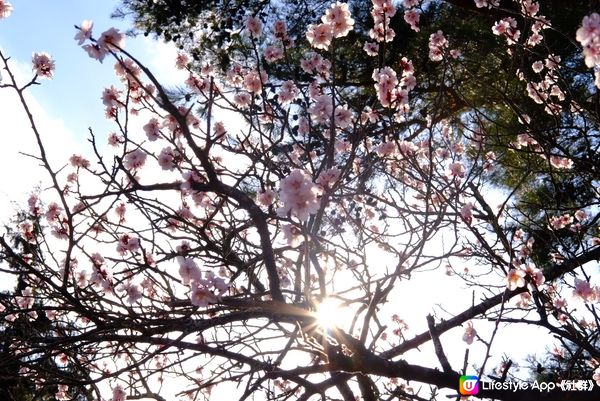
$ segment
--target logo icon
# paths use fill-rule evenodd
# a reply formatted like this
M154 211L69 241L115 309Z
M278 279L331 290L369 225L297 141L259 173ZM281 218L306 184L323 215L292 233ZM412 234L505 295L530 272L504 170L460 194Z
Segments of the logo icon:
M479 390L479 378L476 376L461 376L459 380L459 391L461 395L476 395Z

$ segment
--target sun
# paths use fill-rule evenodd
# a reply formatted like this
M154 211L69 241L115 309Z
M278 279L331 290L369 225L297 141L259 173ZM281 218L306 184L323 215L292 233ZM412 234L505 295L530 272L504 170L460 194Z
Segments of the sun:
M351 318L347 305L342 301L336 298L328 297L318 304L315 314L318 325L324 328L328 328L341 327L349 323L348 319Z

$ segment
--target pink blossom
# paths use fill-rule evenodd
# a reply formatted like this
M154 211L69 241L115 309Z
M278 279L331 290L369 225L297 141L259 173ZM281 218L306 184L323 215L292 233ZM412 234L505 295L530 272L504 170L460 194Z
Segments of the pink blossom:
M550 163L554 168L561 169L569 169L573 166L573 161L571 159L563 157L552 155L554 156L550 156Z
M596 291L592 288L590 284L587 280L582 280L575 277L575 288L573 292L574 296L586 302L592 302L596 300Z
M142 298L142 292L141 287L139 284L131 283L133 282L128 282L123 286L122 290L124 290L127 297L127 303L132 304L133 304Z
M375 82L374 86L375 88L380 102L383 107L392 107L395 100L395 90L398 84L397 74L391 67L384 67L383 68L374 70L372 77Z
M467 322L463 336L463 341L470 345L472 344L474 340L477 335L477 333L473 326L472 322Z
M317 95L314 100L315 102L308 110L311 115L316 123L322 123L329 120L331 117L333 109L332 98L328 95Z
M236 105L241 108L248 108L252 100L252 98L250 94L246 92L239 92L234 95L233 100Z
M282 20L279 20L275 22L274 27L275 37L282 39L285 39L287 36L287 27L286 22Z
M155 118L151 118L148 123L143 126L144 131L147 137L150 141L154 141L158 139L160 134L160 125L159 121Z
M248 16L246 19L245 23L246 33L252 38L258 38L260 37L262 33L263 25L261 21L258 17L252 16Z
M158 162L162 169L165 170L172 171L176 168L178 164L181 159L181 157L178 152L169 146L162 149L158 157Z
M0 20L3 19L8 18L11 14L13 10L13 8L11 4L4 0L0 0Z
M324 24L330 25L332 37L337 38L347 36L352 29L355 21L351 17L347 3L342 3L338 1L338 2L332 4L321 19Z
M588 217L587 212L586 214L585 210L578 210L575 214L575 218L580 222L584 220Z
M257 194L257 200L261 205L265 206L269 206L273 203L275 199L276 193L274 190L270 189L265 189L267 190L262 191Z
M263 70L259 75L258 71L252 70L245 74L243 81L244 87L248 92L258 94L262 91L263 82L266 82L268 78L265 72Z
M431 34L429 38L429 56L430 60L437 62L443 60L443 49L448 48L448 41L444 36L442 31L438 30L437 32Z
M376 147L374 149L378 156L383 157L387 157L395 155L397 152L397 147L395 142L393 141L386 141L388 142L383 142Z
M367 54L368 55L374 57L378 55L379 50L379 46L377 43L373 42L365 42L363 49Z
M472 220L472 210L474 206L471 202L467 202L461 209L460 211L460 215L464 221L468 224L471 224Z
M465 332L463 335L463 341L467 343L469 345L473 344L473 341L477 335L477 332L473 326L473 323L469 322L467 322L467 327L465 327Z
M590 68L600 64L600 16L597 12L583 18L582 25L576 32L576 38L582 45L586 65Z
M47 79L52 79L55 67L55 63L51 56L44 52L39 53L34 53L32 57L32 69L39 77Z
M454 177L463 178L465 175L465 168L462 162L456 162L450 163L448 167L449 171L449 175L450 177Z
M58 390L55 394L55 398L59 401L63 401L70 400L71 398L68 392L68 385L62 384L58 386Z
M507 278L506 276L507 286L508 290L513 291L517 289L525 286L525 280L526 272L519 268L512 268L508 273Z
M309 215L316 213L319 207L319 200L317 196L319 192L316 186L312 181L310 175L306 172L302 170L294 170L285 178L280 183L280 199L284 202L284 206L280 207L277 211L280 216L285 216L290 213L301 221L307 220Z
M112 51L117 51L124 47L124 43L125 35L119 32L119 30L113 27L107 30L101 34L100 38L98 39L97 44L100 48Z
M483 8L485 7L490 8L495 7L499 7L499 4L500 0L474 0L477 8Z
M87 168L90 166L90 162L85 159L81 156L78 155L74 155L69 158L69 162L71 162L71 166L76 167L80 167Z
M190 285L191 282L198 282L202 279L201 275L201 271L199 267L195 261L191 258L177 257L177 260L180 266L179 271L182 281L184 285Z
M119 96L121 92L118 89L111 85L109 88L105 88L102 94L102 101L104 105L108 108L112 108L119 107L123 106L123 103L119 100Z
M284 57L283 49L279 47L273 46L268 46L265 50L263 56L264 54L265 61L268 63L272 63Z
M329 187L333 186L340 176L341 172L338 168L334 166L331 169L325 170L320 174L315 182L323 187Z
M403 3L404 7L408 9L408 8L412 8L417 6L420 4L421 0L404 0Z
M107 50L101 47L94 43L83 45L83 49L88 53L89 57L93 58L101 62L102 62L107 53Z
M419 11L415 9L410 9L404 12L404 19L410 26L413 31L418 32L420 31L419 25L420 15Z
M509 46L518 42L520 36L520 32L517 28L517 22L514 18L510 17L506 17L501 20L496 22L491 31L496 35L505 36Z
M128 251L133 253L138 251L140 246L138 238L133 236L129 234L123 234L119 239L117 246L117 250L122 256Z
M37 195L33 194L28 198L28 201L29 213L35 216L37 216L38 215L40 211L39 198Z
M549 228L553 230L559 230L564 228L573 223L573 218L570 214L565 214L561 216L552 216L549 220Z
M278 96L278 100L282 106L290 103L297 97L299 92L296 86L293 81L289 80L283 82L280 89Z
M290 247L295 248L304 242L304 237L301 230L297 226L290 224L285 224L281 226L284 237Z
M62 210L62 208L55 202L51 202L48 206L45 216L48 222L53 223L57 221Z
M124 166L129 170L136 170L142 167L145 163L147 155L142 149L138 148L125 155L124 160Z
M346 105L336 107L334 114L334 122L337 127L342 128L347 128L351 124L353 116L352 112L348 109L347 105Z
M192 284L192 289L190 299L191 303L196 306L201 307L206 307L210 304L213 304L217 302L217 297L208 289L198 282L194 281Z
M333 34L331 25L323 23L322 24L314 25L313 24L309 25L307 31L306 36L308 40L312 47L319 49L327 50L330 45L333 38Z
M179 53L178 51L176 58L175 65L177 69L182 70L186 69L188 64L189 64L189 57L184 53Z
M108 136L108 144L114 147L117 147L124 143L125 140L124 137L114 132L110 132Z
M113 389L113 395L111 401L125 401L126 399L126 393L120 384L117 384Z
M84 20L80 25L76 34L74 38L78 43L78 45L82 45L86 40L90 39L92 34L93 22L89 20Z
M545 278L542 270L536 267L535 266L535 265L531 263L527 265L525 270L527 274L531 279L531 280L536 286L540 286L545 282Z
M600 386L600 367L597 367L594 371L592 378L596 383L596 385Z

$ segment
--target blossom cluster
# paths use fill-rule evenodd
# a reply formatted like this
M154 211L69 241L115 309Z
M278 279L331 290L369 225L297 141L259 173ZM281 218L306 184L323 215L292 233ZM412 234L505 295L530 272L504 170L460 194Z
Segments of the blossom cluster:
M309 174L305 171L297 169L293 171L285 178L280 183L280 198L284 205L276 210L280 216L285 216L289 214L296 217L301 221L306 221L310 214L315 214L318 210L320 203L318 196L320 193L318 186L314 184Z
M309 25L307 29L306 37L309 42L314 48L326 50L328 49L333 39L347 36L352 29L355 21L352 19L347 3L338 2L332 4L325 14L321 18L322 23Z
M590 68L595 68L595 84L600 90L600 14L596 13L592 13L592 14L583 18L582 25L576 32L576 39L580 42L583 47L583 53L586 65Z

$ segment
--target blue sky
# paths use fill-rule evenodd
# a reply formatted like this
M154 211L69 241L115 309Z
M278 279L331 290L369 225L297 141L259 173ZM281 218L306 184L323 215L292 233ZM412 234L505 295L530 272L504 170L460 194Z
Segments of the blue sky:
M107 134L116 128L104 116L104 107L100 98L104 88L117 82L113 69L114 61L107 57L103 64L89 57L73 38L76 32L74 26L86 19L94 21L94 36L98 36L105 30L113 26L125 32L132 22L112 19L110 15L121 2L117 0L12 0L13 12L9 17L0 21L0 48L4 54L11 57L11 68L23 85L34 76L31 70L31 57L34 52L47 52L55 59L56 67L54 79L40 81L41 85L32 87L27 91L29 102L47 148L56 157L52 159L55 169L64 164L72 153L86 153L90 151L88 127L92 128L100 143L105 144ZM6 89L0 91L0 170L8 173L0 174L0 224L6 221L18 206L8 207L15 202L23 203L25 197L45 176L44 172L36 169L36 162L23 157L19 152L38 154L31 130L14 94ZM169 85L182 82L182 73L174 68L175 47L142 36L137 38L127 38L125 47L152 70L160 80Z
M103 89L116 81L113 72L114 60L106 59L102 64L88 57L73 38L76 32L74 25L79 24L86 19L91 19L94 23L94 37L113 25L123 31L130 27L130 21L111 19L110 15L120 3L118 0L54 0L50 1L36 0L11 0L14 10L10 17L0 21L0 48L17 62L29 63L33 52L46 51L56 60L55 78L51 81L42 81L43 85L33 88L32 93L49 115L63 119L66 126L78 140L87 139L87 128L90 126L100 133L111 127L104 118L103 108L100 98ZM142 37L126 39L126 48L138 57L163 74L173 65L174 60L162 57L161 52L174 51L165 45L153 43L151 39ZM162 60L163 65L155 65Z

